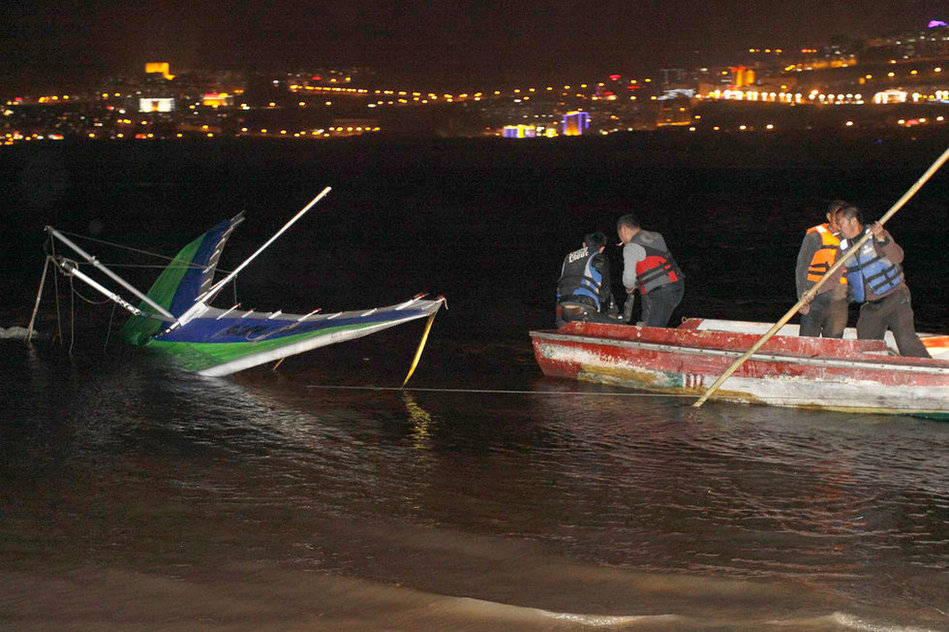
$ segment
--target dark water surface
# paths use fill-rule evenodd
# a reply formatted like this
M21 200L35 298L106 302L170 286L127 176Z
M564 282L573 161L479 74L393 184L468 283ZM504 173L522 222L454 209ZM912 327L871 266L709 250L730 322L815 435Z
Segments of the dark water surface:
M1 326L26 325L41 273L43 224L169 255L213 223L246 208L248 217L229 243L221 266L235 267L324 185L334 185L333 195L242 274L236 291L245 306L263 309L348 309L394 302L425 290L448 295L450 310L439 315L411 391L397 391L423 327L418 323L224 379L194 377L105 337L122 318L106 305L87 305L60 280L60 313L48 287L38 322L45 335L60 330L73 355L56 345L0 341L0 499L0 628L15 630L949 630L949 424L899 417L878 417L716 404L693 410L691 401L543 378L533 361L527 330L551 325L552 294L561 258L590 229L611 229L618 213L632 211L665 234L690 281L680 315L775 320L793 303L793 264L804 228L816 223L827 200L843 196L879 217L922 173L948 140L760 139L692 140L656 135L559 143L377 140L333 143L91 144L13 148L0 156L4 217ZM947 331L946 174L940 174L891 222L890 229L907 251L906 267L920 329ZM107 263L139 258L89 245ZM119 268L145 287L155 270Z

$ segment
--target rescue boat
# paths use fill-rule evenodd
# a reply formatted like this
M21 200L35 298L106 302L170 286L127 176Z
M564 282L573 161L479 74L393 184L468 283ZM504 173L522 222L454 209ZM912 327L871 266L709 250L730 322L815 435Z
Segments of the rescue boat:
M752 355L710 396L712 400L859 413L898 414L949 419L949 335L919 334L933 358L912 358L896 355L894 340L857 340L852 327L842 339L799 337L796 325L785 326ZM688 318L675 329L574 322L559 329L530 331L536 360L545 375L603 383L654 392L700 396L771 327L766 323Z

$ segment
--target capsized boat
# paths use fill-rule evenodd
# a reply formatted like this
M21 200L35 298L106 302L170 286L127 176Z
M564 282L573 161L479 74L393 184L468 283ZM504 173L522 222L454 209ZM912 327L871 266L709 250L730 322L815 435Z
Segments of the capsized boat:
M934 359L899 357L885 340L857 340L851 330L845 339L799 337L795 326L780 330L729 377L710 398L724 401L866 413L905 414L949 418L949 358L949 340L946 336L919 334ZM621 325L572 322L557 330L530 331L536 359L544 375L591 381L657 392L700 396L770 328L769 324L689 318L676 328L656 328Z
M47 256L47 262L64 274L79 279L133 314L122 327L121 336L130 343L170 355L184 368L208 376L223 376L320 347L365 336L424 317L431 319L445 303L444 296L428 300L423 293L398 304L361 310L326 313L315 310L305 314L248 310L237 305L224 309L210 306L211 301L242 269L330 191L328 186L251 256L225 277L215 282L214 278L222 248L236 226L243 221L243 214L220 223L185 246L159 276L147 293L140 292L59 231L49 226L45 227L50 238L66 245L101 273L141 300L137 307L81 270L77 261L58 255ZM37 307L42 293L42 283L37 299Z

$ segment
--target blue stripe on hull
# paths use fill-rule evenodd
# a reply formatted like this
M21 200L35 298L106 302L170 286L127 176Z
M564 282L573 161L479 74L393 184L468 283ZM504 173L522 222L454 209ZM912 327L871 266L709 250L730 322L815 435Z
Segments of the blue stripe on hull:
M201 238L203 240L190 263L191 268L185 272L172 301L169 311L176 316L180 316L192 306L200 292L202 283L207 275L213 275L214 267L208 267L211 260L222 239L242 218L238 217L231 220L222 221L204 234Z
M302 322L291 320L256 318L225 317L219 320L214 318L197 318L183 326L160 336L156 336L153 340L166 342L211 343L259 342L323 330L383 323L427 316L431 310L405 309L398 311L383 311L363 316L313 319Z

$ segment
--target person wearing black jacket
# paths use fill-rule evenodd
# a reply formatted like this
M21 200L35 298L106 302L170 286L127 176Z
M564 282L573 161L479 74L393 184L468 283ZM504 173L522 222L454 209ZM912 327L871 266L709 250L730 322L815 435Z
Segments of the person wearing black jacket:
M585 235L583 247L566 255L563 261L561 274L557 288L556 323L559 328L571 321L580 321L606 323L617 323L617 308L612 294L608 260L603 253L607 240L605 235L600 231Z

